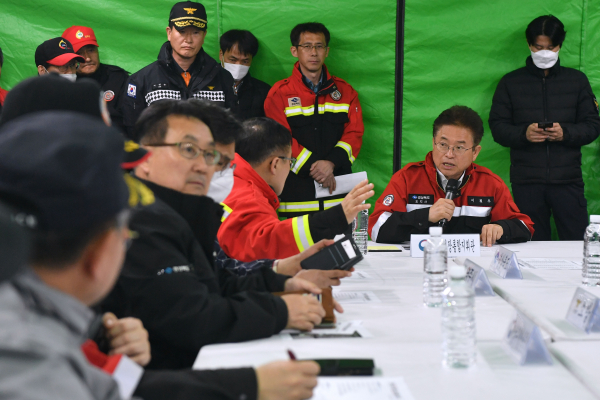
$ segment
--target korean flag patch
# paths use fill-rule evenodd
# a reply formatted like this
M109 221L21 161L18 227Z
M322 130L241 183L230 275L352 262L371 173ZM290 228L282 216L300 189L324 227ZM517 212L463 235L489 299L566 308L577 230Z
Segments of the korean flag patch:
M394 201L394 196L390 194L385 197L382 203L386 206L390 206Z
M134 98L136 98L136 85L130 84L128 85L127 94L128 96Z

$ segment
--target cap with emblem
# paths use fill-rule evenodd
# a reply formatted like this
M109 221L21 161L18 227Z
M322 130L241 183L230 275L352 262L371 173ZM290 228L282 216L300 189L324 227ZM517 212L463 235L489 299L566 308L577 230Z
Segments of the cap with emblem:
M180 31L189 26L195 27L202 30L207 30L207 16L205 8L201 3L188 1L186 2L178 2L171 8L169 19L169 26L173 26Z
M96 38L95 34L92 28L81 26L72 26L66 29L61 36L69 41L72 45L75 52L79 51L83 46L89 45L93 45L99 48Z
M83 57L76 54L71 43L68 40L58 36L57 38L49 39L38 46L35 52L35 60L36 66L47 64L58 66L67 65L72 59L77 59L77 61L85 61Z

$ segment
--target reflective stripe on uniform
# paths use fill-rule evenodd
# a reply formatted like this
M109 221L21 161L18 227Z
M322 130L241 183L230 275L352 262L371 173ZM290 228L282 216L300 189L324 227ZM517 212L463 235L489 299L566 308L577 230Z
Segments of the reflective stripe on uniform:
M319 211L319 201L309 201L307 202L281 202L277 212L304 212Z
M296 243L299 250L301 252L305 250L314 244L314 242L310 234L309 219L308 214L303 216L297 217L292 219L293 232Z
M333 207L339 204L344 200L342 199L336 199L332 200L327 200L323 202L324 204L324 208L325 210Z
M319 104L318 109L319 114L324 114L325 112L340 113L349 113L349 104L325 103ZM303 107L296 106L290 107L286 107L285 110L286 117L296 116L299 115L310 116L314 114L314 105Z
M224 212L221 218L221 222L224 222L227 217L231 214L233 210L228 206L224 203L220 203L224 210Z
M377 241L378 234L380 229L387 220L391 217L392 213L390 212L383 212L379 217L376 223L373 227L371 233L371 238L373 242Z
M456 214L456 210L460 210L459 216L483 217L490 216L492 207L467 206L463 206L461 207L456 207L455 212L453 216L457 216Z
M350 160L351 164L355 161L355 157L353 157L352 151L352 147L351 145L347 143L339 140L335 147L339 147L343 149L347 152L349 160Z
M297 160L294 166L294 167L290 170L296 174L297 174L302 167L306 162L312 154L312 152L305 148L298 154Z

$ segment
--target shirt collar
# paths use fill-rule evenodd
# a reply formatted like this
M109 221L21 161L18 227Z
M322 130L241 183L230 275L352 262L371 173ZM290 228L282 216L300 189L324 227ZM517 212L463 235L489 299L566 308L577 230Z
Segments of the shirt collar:
M301 70L300 71L302 75L302 78L305 84L316 94L320 89L323 83L324 75L324 68L322 68L322 70L319 81L316 85L303 74Z
M441 183L441 185L444 191L446 190L446 185L447 187L448 180L440 171L436 166L436 172L437 170L438 177ZM458 186L460 187L462 184L463 179L465 175L465 171L463 171L463 173L459 179L458 180Z

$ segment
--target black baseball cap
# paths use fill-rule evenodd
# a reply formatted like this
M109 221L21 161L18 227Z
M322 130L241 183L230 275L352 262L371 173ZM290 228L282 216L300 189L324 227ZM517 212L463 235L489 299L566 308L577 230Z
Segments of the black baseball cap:
M189 26L195 27L201 30L207 30L207 16L205 8L201 3L188 1L186 2L178 2L171 8L169 19L169 26L173 25L179 32Z
M141 197L131 193L121 168L124 152L122 135L117 129L107 126L101 120L79 113L64 111L46 111L20 117L0 127L0 199L18 210L22 224L30 228L46 232L59 232L79 229L108 221L125 209L136 204L132 204L132 197Z
M46 41L37 47L35 54L35 60L36 66L47 64L58 66L62 66L68 64L71 60L76 59L81 62L85 62L84 58L75 53L72 45L68 40L61 37L57 37Z

